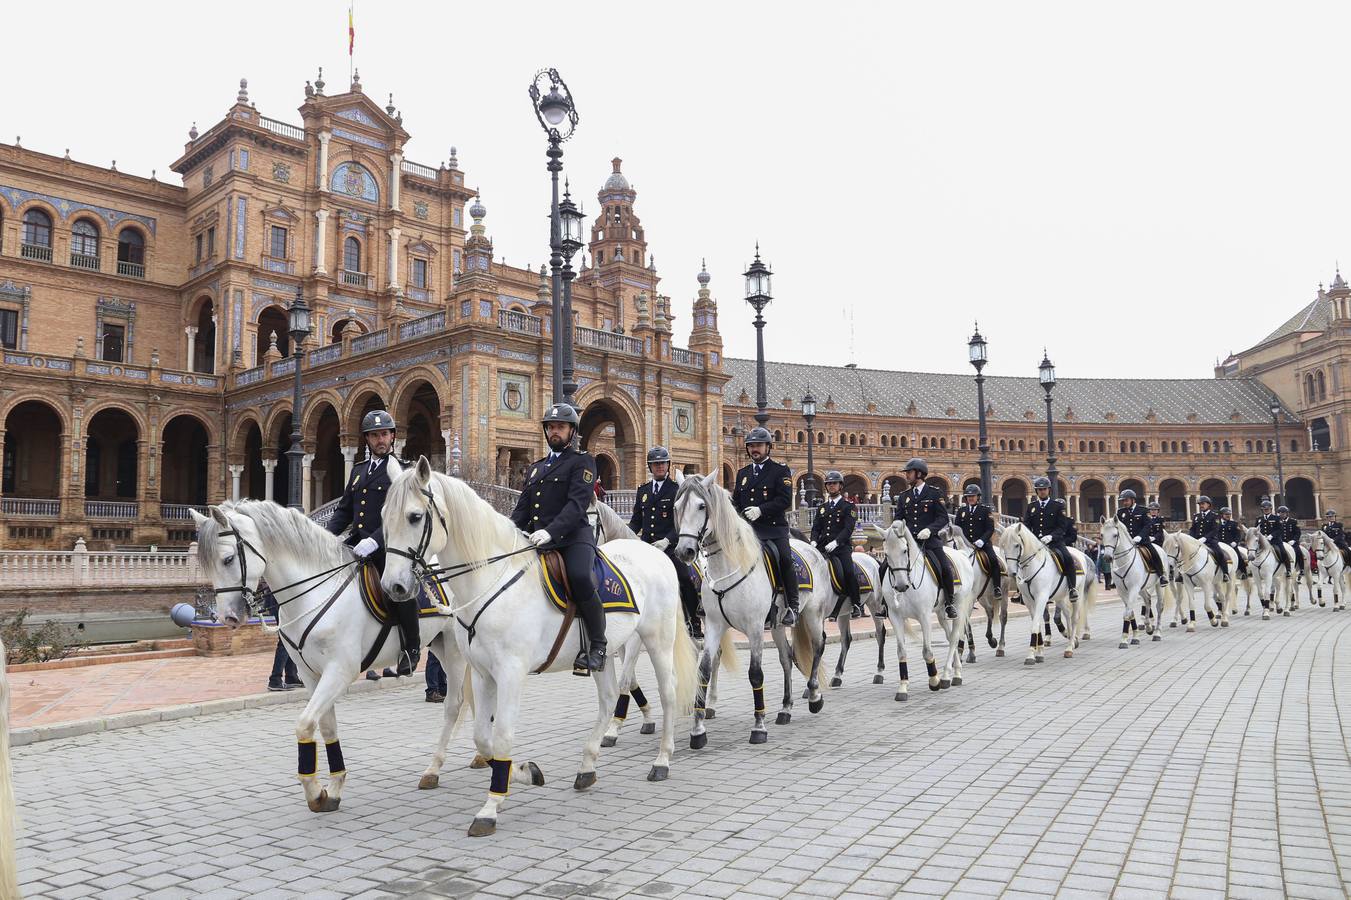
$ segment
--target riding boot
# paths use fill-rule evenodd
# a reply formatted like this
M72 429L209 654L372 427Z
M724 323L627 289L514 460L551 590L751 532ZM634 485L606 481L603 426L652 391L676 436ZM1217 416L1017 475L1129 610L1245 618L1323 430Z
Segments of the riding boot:
M420 658L421 640L418 619L418 602L414 600L391 603L400 630L402 646L396 669L397 676L410 676L415 671Z
M950 619L956 619L954 575L949 560L941 550L937 553L940 564L940 582L943 595L944 614Z
M837 600L828 617L829 621L836 621L840 614L847 596L848 595L841 594L837 596Z
M593 592L591 596L582 602L577 603L577 614L584 624L585 630L583 645L574 662L573 674L588 678L591 672L604 670L607 646L605 612L598 596Z
M791 563L788 566L790 574L784 581L785 610L781 620L782 624L786 627L790 627L796 624L799 616L799 591L796 573Z
M860 594L856 589L851 596L853 607L853 617L858 618L863 617L866 613Z

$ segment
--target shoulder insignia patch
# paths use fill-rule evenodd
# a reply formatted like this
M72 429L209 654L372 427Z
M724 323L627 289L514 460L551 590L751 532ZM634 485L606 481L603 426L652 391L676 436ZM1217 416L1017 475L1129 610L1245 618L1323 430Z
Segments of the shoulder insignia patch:
M537 466L532 468L528 477L532 479L534 478L538 470Z
M792 482L791 478L784 478L783 483L791 487Z
M747 482L747 477L743 476L740 483L744 486Z
M650 496L646 493L642 493L641 502L644 503L648 502Z
M583 470L583 481L589 484L593 481L594 475L590 470Z

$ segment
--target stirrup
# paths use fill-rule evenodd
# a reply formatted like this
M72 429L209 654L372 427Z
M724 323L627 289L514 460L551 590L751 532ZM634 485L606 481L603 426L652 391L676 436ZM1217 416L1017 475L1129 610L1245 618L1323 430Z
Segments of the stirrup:
M606 644L593 645L580 651L574 661L573 675L589 678L592 672L600 672L605 668L606 658Z
M415 671L420 658L420 651L417 649L410 650L406 649L400 652L396 669L397 676L411 676Z
M784 610L780 620L781 624L786 627L791 627L796 624L799 618L799 611L785 604Z

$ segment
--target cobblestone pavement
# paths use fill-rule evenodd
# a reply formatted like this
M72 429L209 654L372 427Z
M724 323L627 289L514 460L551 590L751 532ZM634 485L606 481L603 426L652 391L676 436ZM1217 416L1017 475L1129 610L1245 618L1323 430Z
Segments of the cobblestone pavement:
M872 686L871 642L856 647L844 688L828 692L825 711L813 717L799 700L790 726L772 726L767 746L748 746L750 694L742 675L726 677L706 750L688 751L684 724L668 782L645 782L656 744L630 721L618 747L602 754L599 785L580 795L571 786L594 694L582 679L554 676L530 683L515 757L539 762L549 781L543 788L514 787L493 838L469 839L465 828L486 794L487 772L466 769L471 743L463 731L437 791L416 790L441 713L413 689L353 696L338 708L350 778L338 813L310 814L294 779L294 706L261 708L40 743L15 749L16 788L26 831L21 841L21 876L30 897L216 897L699 896L1132 896L1344 897L1351 888L1351 616L1318 608L1268 622L1240 616L1230 629L1165 630L1163 642L1118 651L1119 606L1111 602L1095 615L1096 639L1067 661L1058 635L1043 666L1023 667L1027 620L1010 625L1011 657L997 659L982 645L964 686L932 695L917 677L908 703L893 702L894 683Z

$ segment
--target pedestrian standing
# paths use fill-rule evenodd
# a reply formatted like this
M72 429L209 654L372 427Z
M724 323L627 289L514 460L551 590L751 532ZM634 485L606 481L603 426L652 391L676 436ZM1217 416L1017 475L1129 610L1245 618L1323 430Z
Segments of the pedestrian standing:
M444 703L448 689L446 672L436 655L429 650L427 656L425 667L426 695L426 702L433 703Z

